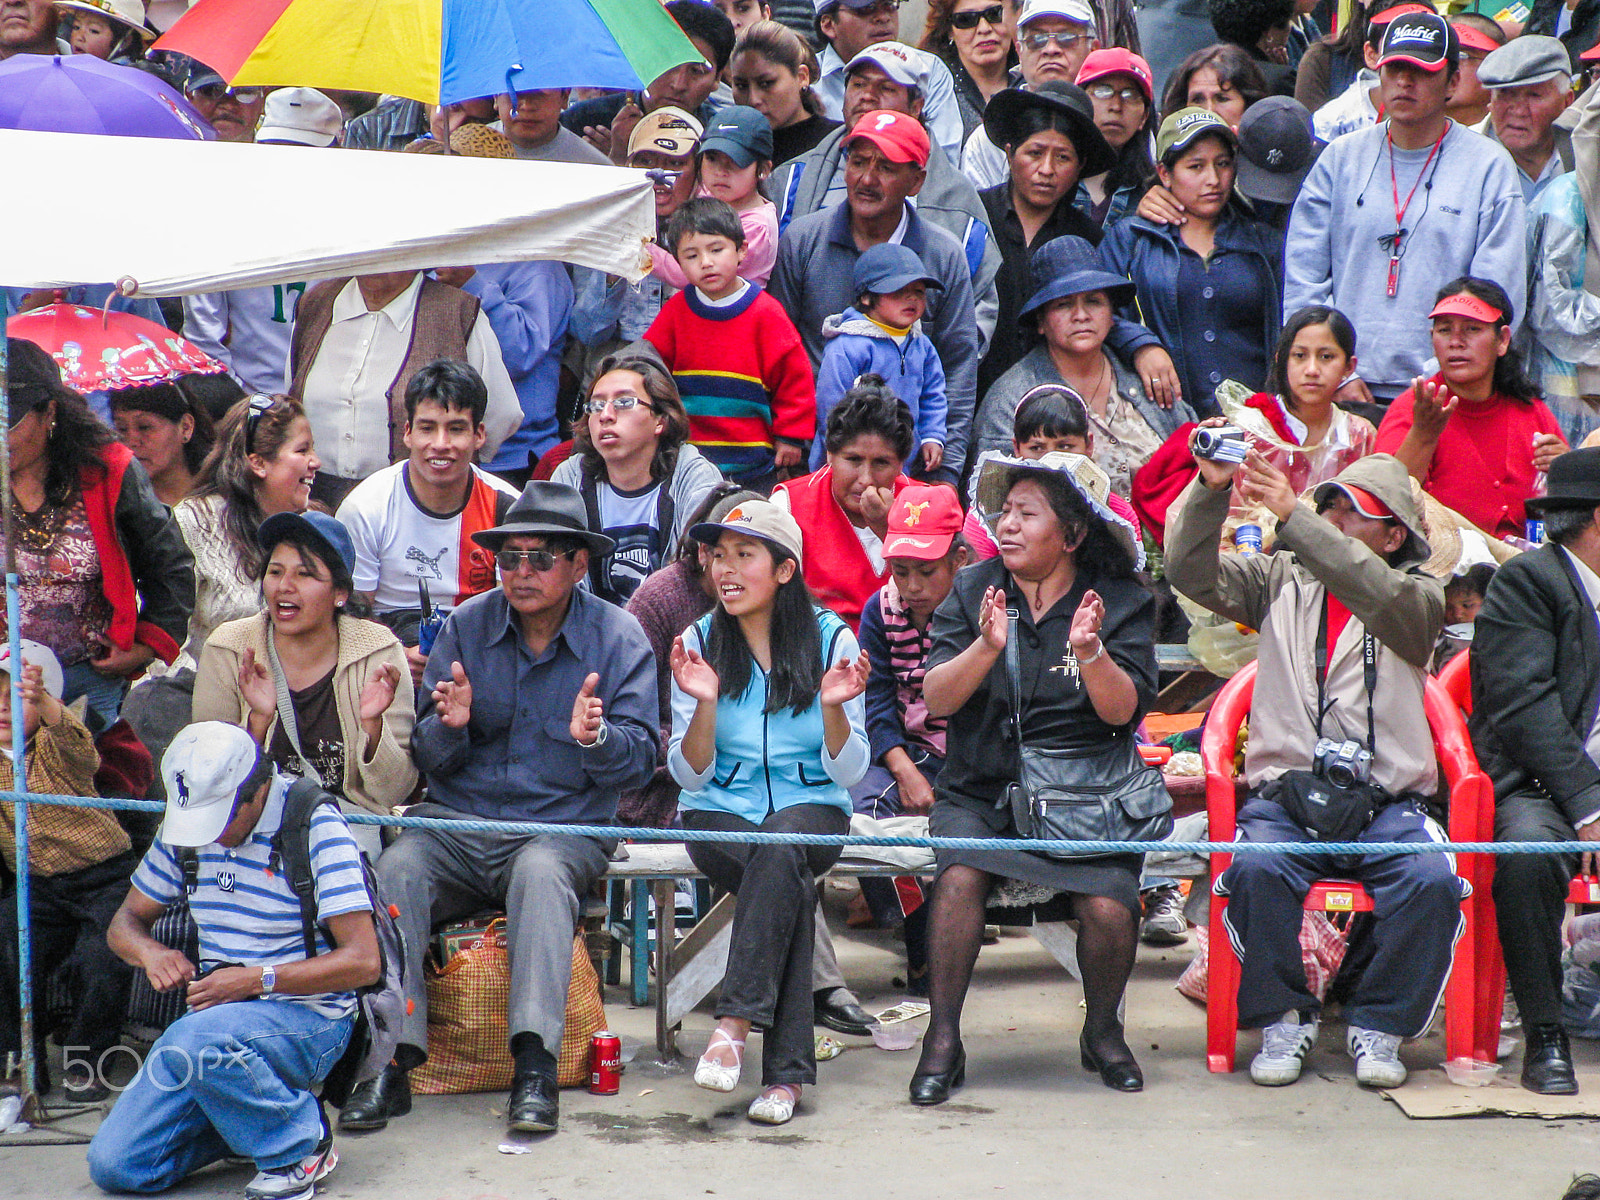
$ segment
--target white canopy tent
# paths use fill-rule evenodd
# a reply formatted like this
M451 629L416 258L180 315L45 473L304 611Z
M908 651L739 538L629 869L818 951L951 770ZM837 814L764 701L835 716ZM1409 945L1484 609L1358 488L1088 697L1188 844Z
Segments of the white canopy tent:
M650 184L641 171L598 166L350 150L0 130L0 158L12 183L0 205L10 235L0 253L0 284L28 289L117 282L128 296L169 296L362 273L540 259L580 264L637 281L643 273L643 242L655 233Z

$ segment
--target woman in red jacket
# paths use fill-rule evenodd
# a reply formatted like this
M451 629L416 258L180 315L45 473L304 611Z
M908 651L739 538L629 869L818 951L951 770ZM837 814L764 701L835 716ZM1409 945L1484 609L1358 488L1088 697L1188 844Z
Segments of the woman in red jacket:
M778 484L771 499L789 510L804 533L802 572L815 598L856 630L863 607L889 577L882 553L889 510L897 493L911 482L900 470L914 446L915 426L909 407L889 390L881 376L869 373L861 376L829 415L823 436L828 465L810 474Z
M192 558L167 509L157 498L144 469L76 394L61 383L58 368L47 352L30 342L8 337L11 428L9 450L23 636L47 645L64 667L63 702L87 695L93 729L116 722L126 684L158 656L169 662L177 655L194 599Z

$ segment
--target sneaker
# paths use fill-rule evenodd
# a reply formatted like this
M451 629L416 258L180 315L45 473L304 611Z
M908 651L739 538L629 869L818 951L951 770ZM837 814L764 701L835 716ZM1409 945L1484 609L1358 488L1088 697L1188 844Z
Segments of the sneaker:
M1314 1014L1305 1014L1291 1010L1285 1014L1283 1019L1262 1029L1262 1048L1251 1062L1250 1073L1253 1082L1262 1086L1284 1086L1296 1082L1301 1074L1305 1060L1317 1040L1320 1019Z
M338 1164L338 1155L330 1136L324 1139L313 1154L300 1162L276 1169L260 1171L245 1190L246 1200L311 1200L315 1192L317 1183L329 1175Z
M1180 888L1173 884L1166 884L1147 891L1144 897L1144 916L1140 929L1140 939L1147 944L1157 946L1170 946L1182 944L1187 939L1188 923L1183 911L1185 899Z
M1346 1048L1354 1060L1357 1082L1365 1086L1380 1088L1393 1088L1401 1086L1407 1080L1407 1069L1399 1059L1398 1050L1402 1040L1399 1036L1352 1026L1347 1031Z

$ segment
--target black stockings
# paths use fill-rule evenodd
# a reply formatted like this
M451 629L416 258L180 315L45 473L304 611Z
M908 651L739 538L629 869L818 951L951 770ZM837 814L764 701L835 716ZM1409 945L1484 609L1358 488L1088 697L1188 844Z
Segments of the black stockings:
M960 1017L982 939L986 901L994 877L973 867L958 865L947 868L940 876L928 903L929 981L930 1020L916 1073L939 1073L951 1068L960 1047ZM1118 1013L1135 957L1138 927L1131 912L1117 900L1080 894L1074 898L1074 914L1080 924L1077 949L1087 1011L1081 1039L1104 1062L1132 1061Z

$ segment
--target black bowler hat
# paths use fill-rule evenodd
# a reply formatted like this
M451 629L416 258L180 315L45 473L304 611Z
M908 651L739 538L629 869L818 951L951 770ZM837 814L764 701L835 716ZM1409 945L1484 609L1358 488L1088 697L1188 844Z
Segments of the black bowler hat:
M605 554L614 547L614 539L588 529L585 505L578 490L568 485L536 480L528 483L518 500L512 505L498 526L471 534L474 541L492 551L498 551L507 539L514 536L566 536L578 538L593 554Z
M1536 514L1558 509L1600 508L1600 447L1569 451L1559 456L1552 462L1547 474L1547 490L1544 496L1529 498L1525 503L1525 509Z

